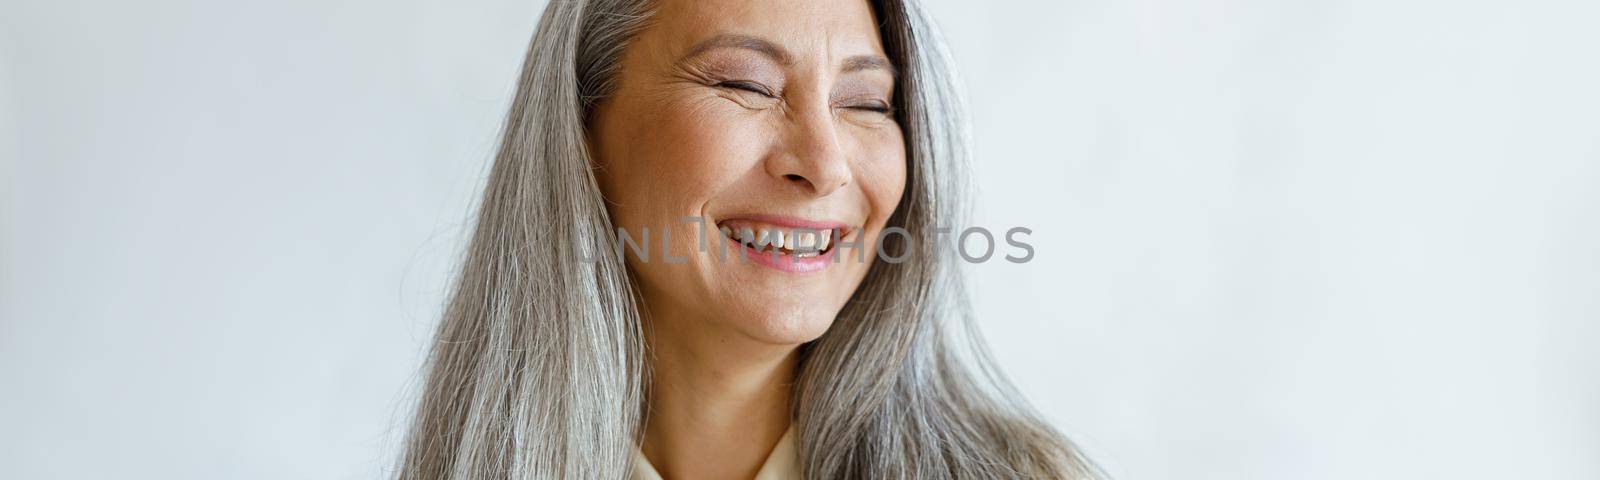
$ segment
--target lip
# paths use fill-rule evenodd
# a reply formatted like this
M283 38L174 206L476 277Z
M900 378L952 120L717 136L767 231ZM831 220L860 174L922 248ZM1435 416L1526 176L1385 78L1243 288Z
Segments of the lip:
M719 235L726 244L731 246L727 260L741 263L746 261L788 273L803 274L820 272L835 262L835 257L840 248L832 248L815 256L801 257L790 255L778 255L760 252L733 239ZM741 221L768 224L781 228L819 230L838 230L840 240L847 238L854 228L847 223L829 220L814 220L791 216L770 214L738 214L720 218L714 223L718 226L731 221Z
M834 258L839 249L834 248L815 256L807 257L759 252L730 238L723 237L723 241L740 253L735 253L731 250L726 261L740 263L747 261L781 271L798 274L817 273L834 263Z
M716 223L720 225L723 222L739 220L770 224L781 227L817 230L836 229L840 230L842 237L846 234L851 232L852 228L849 224L843 222L826 220L812 220L791 216L767 214L739 214L720 218Z

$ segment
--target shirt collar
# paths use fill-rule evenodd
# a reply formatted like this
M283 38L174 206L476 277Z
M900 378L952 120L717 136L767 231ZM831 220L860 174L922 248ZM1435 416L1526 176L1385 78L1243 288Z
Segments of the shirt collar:
M753 480L801 480L801 475L796 442L794 425L791 425L781 437L758 471ZM633 471L630 480L663 480L662 476L657 472L640 450L636 448Z

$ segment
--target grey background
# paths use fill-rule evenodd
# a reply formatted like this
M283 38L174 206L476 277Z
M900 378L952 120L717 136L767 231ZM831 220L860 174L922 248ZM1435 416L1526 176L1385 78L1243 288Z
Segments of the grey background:
M1600 34L1592 27L1600 8L1592 1L1293 0L961 1L932 1L963 72L975 119L981 227L1031 226L1038 257L1027 265L993 262L973 267L979 314L999 357L1034 403L1121 479L1600 478L1600 226ZM540 2L3 0L0 9L0 458L6 478L376 478L387 470L416 372Z

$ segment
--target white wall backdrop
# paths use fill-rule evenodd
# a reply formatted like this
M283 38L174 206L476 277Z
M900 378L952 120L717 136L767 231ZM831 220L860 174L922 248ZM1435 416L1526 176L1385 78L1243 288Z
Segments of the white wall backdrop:
M993 262L973 267L979 311L998 356L1034 402L1120 479L1600 478L1600 61L1599 4L1587 1L1302 0L970 1L932 1L965 76L975 123L981 227L1030 226L1038 257L1026 265ZM383 477L425 345L540 2L3 0L0 7L0 460L6 478L339 479Z

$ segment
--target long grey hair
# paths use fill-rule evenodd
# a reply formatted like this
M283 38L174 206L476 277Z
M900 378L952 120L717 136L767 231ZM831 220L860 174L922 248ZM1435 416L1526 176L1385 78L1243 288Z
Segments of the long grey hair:
M425 383L399 468L400 479L623 478L628 474L642 426L649 376L636 288L617 249L587 149L584 126L591 107L612 93L623 47L651 18L649 0L551 0L532 39L468 248L431 351ZM936 247L937 228L959 225L964 216L964 127L947 54L915 0L874 0L886 52L901 73L895 100L908 151L906 194L888 224L910 232L910 237L890 236L883 247L890 258L910 254L905 263L877 262L823 337L802 346L793 402L801 464L806 478L1092 478L1100 475L1075 447L1040 419L996 370L975 332L955 261Z

